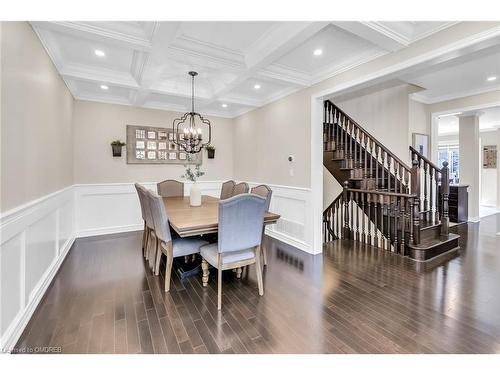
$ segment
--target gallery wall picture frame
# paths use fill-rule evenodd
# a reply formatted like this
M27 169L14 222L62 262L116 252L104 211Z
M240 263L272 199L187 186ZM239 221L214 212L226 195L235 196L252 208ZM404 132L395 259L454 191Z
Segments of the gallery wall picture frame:
M429 135L421 133L413 133L412 136L412 145L414 149L415 149L424 156L424 157L429 158L429 148L430 144L429 139Z
M181 138L182 134L174 134L171 128L166 128L146 126L130 125L126 125L127 141L127 164L186 164L188 160L188 155L178 148L172 140ZM189 155L191 159L188 164L201 165L203 161L202 157L203 153L198 153Z
M486 169L496 169L497 167L497 146L495 145L485 145L487 146L483 146L483 168Z

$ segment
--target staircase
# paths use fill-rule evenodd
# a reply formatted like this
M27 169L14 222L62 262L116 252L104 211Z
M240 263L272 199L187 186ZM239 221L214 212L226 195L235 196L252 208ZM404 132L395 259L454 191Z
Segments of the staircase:
M323 132L324 136L324 165L343 187L343 191L329 206L323 213L323 224L324 242L340 239L346 239L381 248L418 261L427 261L458 249L459 235L449 233L448 205L449 185L449 170L446 162L441 169L410 146L410 152L412 163L410 167L333 103L327 100L324 104ZM439 204L438 188L441 183L442 204Z

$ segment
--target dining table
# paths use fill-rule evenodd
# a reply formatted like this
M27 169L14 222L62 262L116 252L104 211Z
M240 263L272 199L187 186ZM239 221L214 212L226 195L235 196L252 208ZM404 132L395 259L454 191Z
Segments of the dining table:
M201 206L191 206L189 197L184 196L170 197L162 197L172 229L181 237L210 234L218 232L218 225L219 199L208 195L201 195ZM275 224L280 217L280 215L270 212L266 212L264 216L264 225ZM207 286L208 280L208 267L206 261L202 260L203 275L203 287ZM236 270L237 278L241 278L241 267ZM264 244L261 244L262 251L265 251ZM204 261L206 269L203 266Z
M208 195L201 196L201 206L191 206L189 196L177 197L163 197L163 201L167 212L170 224L174 231L181 237L186 237L205 234L218 233L218 215L219 199ZM266 212L264 216L264 225L275 224L280 217L280 215L270 212Z

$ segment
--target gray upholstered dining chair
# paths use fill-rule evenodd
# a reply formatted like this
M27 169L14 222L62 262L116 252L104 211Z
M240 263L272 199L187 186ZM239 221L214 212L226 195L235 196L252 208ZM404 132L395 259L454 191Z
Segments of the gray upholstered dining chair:
M166 257L165 280L165 291L168 292L170 288L170 283L173 258L177 257L190 255L198 253L201 246L209 244L198 236L183 238L172 238L170 230L168 215L162 198L153 192L147 191L148 197L154 224L155 234L157 242L154 265L154 274L158 276L161 257L163 253Z
M224 200L229 198L233 196L233 188L234 190L235 182L232 180L231 180L224 182L222 185L220 196L220 200Z
M149 204L149 200L147 195L149 191L144 187L137 183L136 182L135 187L137 191L141 208L141 213L144 221L143 244L143 255L146 260L149 260L150 249L151 235L154 231L154 225ZM151 259L150 264L151 266Z
M184 197L184 183L176 180L164 180L164 181L157 183L157 192L159 196L164 197Z
M260 263L260 248L262 237L262 231L265 209L265 199L255 194L242 194L219 202L219 219L218 242L200 247L200 252L203 258L202 262L203 276L203 286L207 285L209 273L208 263L218 270L218 309L221 310L222 296L222 271L247 266L255 263L259 290L259 295L264 295L262 275L262 269Z
M243 182L239 183L234 186L232 196L236 196L240 194L244 194L249 192L249 186L246 182Z
M269 211L270 204L272 195L272 190L266 185L261 185L254 187L251 189L251 193L254 194L258 195L266 199L265 211ZM263 264L267 266L267 250L264 244L261 245L261 250L263 258ZM264 237L265 226L263 226L262 231L262 237Z

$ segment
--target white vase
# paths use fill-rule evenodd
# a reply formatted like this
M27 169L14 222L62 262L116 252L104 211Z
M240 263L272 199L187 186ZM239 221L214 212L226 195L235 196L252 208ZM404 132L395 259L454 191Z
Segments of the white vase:
M190 192L190 205L193 206L201 206L201 191L199 185L198 186L197 182L194 182L191 187Z

